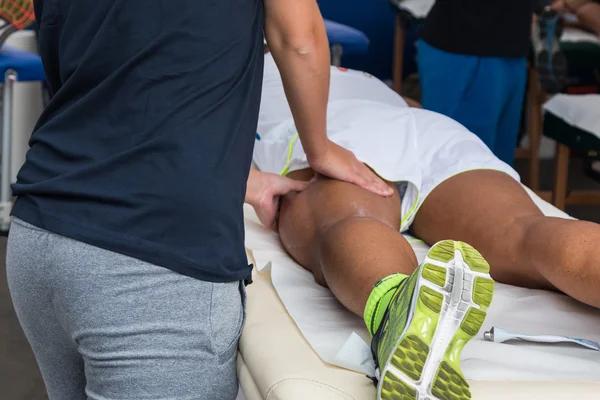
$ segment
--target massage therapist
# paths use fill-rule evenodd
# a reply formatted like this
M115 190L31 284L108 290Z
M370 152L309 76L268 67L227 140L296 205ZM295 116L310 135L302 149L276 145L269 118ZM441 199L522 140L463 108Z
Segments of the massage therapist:
M352 182L385 196L389 188L351 154L327 140L325 119L329 80L329 51L324 25L315 0L35 0L35 13L39 28L40 51L52 97L37 124L30 141L30 148L13 190L16 197L7 250L8 281L16 312L41 369L50 400L174 399L233 400L238 390L235 355L244 319L244 284L251 276L244 249L243 201L251 202L268 225L274 226L278 195L305 187L286 178L253 172L246 192L261 94L264 32L281 72L299 135L312 167L321 174Z

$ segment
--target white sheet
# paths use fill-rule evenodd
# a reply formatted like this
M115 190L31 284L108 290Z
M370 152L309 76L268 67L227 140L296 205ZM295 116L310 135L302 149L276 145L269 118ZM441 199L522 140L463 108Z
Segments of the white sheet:
M561 295L547 292L529 290L498 284L493 302L488 312L488 316L479 336L468 344L462 354L462 366L467 379L482 380L600 380L600 353L567 344L549 345L516 342L500 344L487 342L482 339L483 332L494 325L520 333L533 334L553 334L580 337L600 341L600 311L587 307ZM326 362L366 374L372 374L374 368L368 347L369 337L361 319L344 309L328 290L315 284L311 274L303 269L288 256L281 246L277 235L261 227L251 207L246 207L246 247L252 250L259 270L270 266L273 284L287 310L315 352ZM570 217L532 194L533 199L546 215L566 218ZM428 249L423 243L413 242L417 256L420 260Z
M549 112L560 118L567 123L578 128L586 131L600 138L600 110L600 94L573 95L565 94L557 94L545 103L543 107L546 112Z
M561 42L586 42L600 45L600 38L596 34L584 31L583 30L571 27L566 27L563 31L561 38Z
M426 17L435 3L435 0L395 0L394 2L399 5L399 7L408 11L412 14L412 16L418 19L422 19Z

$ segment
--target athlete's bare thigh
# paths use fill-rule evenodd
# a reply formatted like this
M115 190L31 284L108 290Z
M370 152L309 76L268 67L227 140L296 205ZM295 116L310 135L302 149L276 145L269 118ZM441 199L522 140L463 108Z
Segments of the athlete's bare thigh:
M527 250L523 245L524 230L528 225L528 219L544 215L531 199L519 182L503 172L488 170L474 170L457 175L442 183L431 192L418 212L411 228L412 233L430 245L438 241L448 239L464 241L479 250L491 265L491 276L500 282L533 288L549 289L553 287L528 263Z
M395 184L388 184L396 190L392 197L382 197L374 194L353 184L318 176L316 182L303 192L286 196L282 199L279 221L279 229L280 237L284 247L295 260L305 268L313 272L317 281L321 284L325 284L321 274L318 253L321 235L330 227L345 218L356 216L372 218L388 225L395 230L399 229L401 218L400 198ZM293 172L288 175L291 179L310 180L314 176L314 172L308 169Z

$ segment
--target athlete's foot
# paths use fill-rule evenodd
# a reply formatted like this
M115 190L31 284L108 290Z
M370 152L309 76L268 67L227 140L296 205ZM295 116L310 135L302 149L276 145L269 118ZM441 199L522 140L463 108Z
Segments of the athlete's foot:
M2 46L9 35L16 31L21 30L26 28L35 22L35 18L33 6L33 0L0 0L0 46Z
M477 335L486 315L486 311L492 300L494 283L489 274L489 265L475 249L462 242L442 241L432 247L423 263L399 287L378 330L373 337L372 348L378 370L378 381L377 400L422 400L426 399L453 400L471 399L470 389L460 369L460 354L467 342Z
M538 73L539 81L542 89L549 94L554 94L562 92L567 85L568 72L566 59L560 48L560 38L562 34L562 20L559 14L551 9L547 8L538 14L533 29L532 37L535 54L535 66Z

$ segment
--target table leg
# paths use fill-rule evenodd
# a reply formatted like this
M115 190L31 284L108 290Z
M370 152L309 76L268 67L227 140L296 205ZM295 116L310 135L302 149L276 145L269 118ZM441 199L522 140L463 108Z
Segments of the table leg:
M553 190L553 202L554 206L561 210L564 210L566 202L567 192L568 172L569 168L570 148L560 143L557 143L556 149L554 185Z
M394 90L399 94L401 94L402 82L403 65L403 61L405 42L405 37L402 22L402 17L398 14L396 18L395 46L394 56L393 73L393 82Z
M530 154L529 155L529 180L528 185L534 192L539 190L539 151L542 133L542 100L543 96L540 91L537 74L534 67L529 67L528 98L528 117L529 121L528 125L529 143Z

